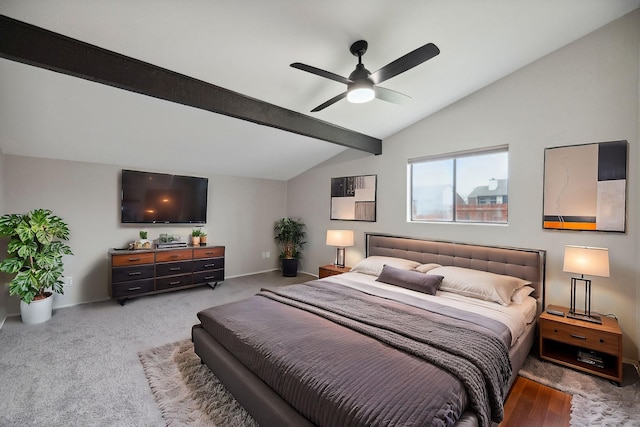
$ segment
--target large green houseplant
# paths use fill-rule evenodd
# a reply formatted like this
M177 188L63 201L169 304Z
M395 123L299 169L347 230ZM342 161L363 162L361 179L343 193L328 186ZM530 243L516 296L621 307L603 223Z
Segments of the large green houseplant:
M26 214L7 214L0 217L0 236L9 236L7 248L8 257L0 262L0 271L10 274L15 274L9 285L9 295L18 295L21 300L21 313L25 322L24 309L38 301L48 299L48 306L52 307L52 292L63 294L63 255L72 255L70 247L63 242L69 239L69 228L63 219L53 214L51 210L45 209L36 209ZM49 308L49 318L52 313Z
M301 256L301 252L302 248L305 243L306 234L305 229L306 225L300 219L288 218L282 218L276 221L274 228L275 239L279 244L281 252L280 257L282 261L282 268L283 276L289 277L293 277L297 275L298 261Z

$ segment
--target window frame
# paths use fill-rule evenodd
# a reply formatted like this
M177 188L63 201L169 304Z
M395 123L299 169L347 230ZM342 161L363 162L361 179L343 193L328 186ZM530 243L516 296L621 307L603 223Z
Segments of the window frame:
M508 202L509 198L509 144L504 144L490 147L439 154L408 159L407 162L407 222L412 223L460 224L499 225L508 226L509 213ZM507 157L507 192L506 197L507 203L507 213L505 222L491 221L484 221L458 220L457 215L457 205L456 201L458 172L457 159L492 154L495 153L506 153ZM452 171L453 169L453 176L452 189L453 193L452 202L452 220L426 219L414 219L413 216L413 165L426 162L440 160L453 160Z

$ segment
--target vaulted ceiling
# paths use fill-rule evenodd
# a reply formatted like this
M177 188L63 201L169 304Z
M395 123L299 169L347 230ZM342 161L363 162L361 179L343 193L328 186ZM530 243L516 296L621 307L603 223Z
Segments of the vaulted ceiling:
M381 140L639 7L640 0L548 0L527 2L507 0L407 1L375 0L296 2L285 0L206 1L0 0L0 14L95 46L125 55L339 127ZM287 180L347 149L327 141L140 94L7 59L0 59L0 149L7 154L112 164L147 170L230 175ZM309 110L344 91L345 85L289 67L292 62L301 62L347 77L358 61L349 51L350 44L364 38L370 45L362 61L371 72L430 41L442 51L434 58L380 85L412 97L407 105L395 105L377 99L362 105L343 100L315 114Z

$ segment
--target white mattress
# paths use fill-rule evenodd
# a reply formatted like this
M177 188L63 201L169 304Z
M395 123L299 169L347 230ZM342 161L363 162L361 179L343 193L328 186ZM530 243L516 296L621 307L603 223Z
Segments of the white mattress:
M512 338L512 346L524 332L527 325L535 320L537 312L537 304L535 299L531 297L526 297L521 305L513 303L506 307L496 303L463 296L449 292L437 291L435 296L418 292L388 284L377 282L375 276L354 272L350 272L339 275L331 276L322 280L332 281L348 287L359 288L365 286L369 286L408 295L447 306L451 306L461 310L483 315L500 322L510 329Z

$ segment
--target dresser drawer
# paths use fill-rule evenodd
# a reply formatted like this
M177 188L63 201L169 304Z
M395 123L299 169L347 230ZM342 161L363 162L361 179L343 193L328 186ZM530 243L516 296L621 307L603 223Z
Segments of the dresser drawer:
M192 272L192 261L181 261L183 262L160 263L156 265L156 277L175 275L183 274Z
M118 267L112 268L112 282L115 283L150 278L154 278L154 264L147 264L145 265L134 266L126 267Z
M220 257L224 257L225 251L225 247L206 247L202 248L195 248L193 251L193 258L207 258Z
M210 259L205 259L195 260L193 263L193 273L206 270L220 269L224 269L224 258L214 258Z
M152 277L151 279L139 280L120 283L112 283L112 298L119 298L154 291L154 280Z
M548 339L576 346L611 354L618 355L619 351L619 335L562 323L548 321L541 319L540 323L541 335L544 339Z
M224 270L221 269L219 270L206 271L193 274L193 283L196 284L224 281Z
M145 252L137 254L130 254L112 255L112 266L117 267L134 265L149 264L154 264L154 253L150 252Z
M173 276L165 277L156 279L156 290L161 290L186 286L192 285L192 274L185 274L187 275Z
M192 260L192 250L174 250L172 251L167 251L157 252L155 258L156 262L169 262L185 260Z

